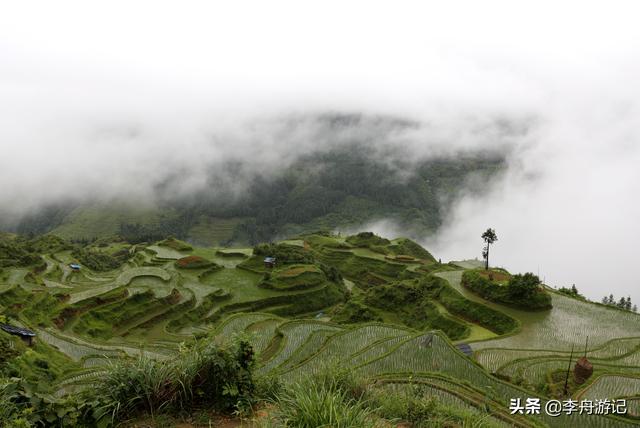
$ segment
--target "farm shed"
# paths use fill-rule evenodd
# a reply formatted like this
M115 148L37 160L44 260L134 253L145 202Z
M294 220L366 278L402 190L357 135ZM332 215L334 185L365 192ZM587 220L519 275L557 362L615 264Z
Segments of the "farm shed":
M473 355L473 351L470 345L466 343L461 343L457 345L456 346L458 350L459 350L467 356L471 358Z
M264 266L267 268L274 268L276 264L276 258L274 257L265 257L264 262Z
M32 345L33 339L36 335L36 333L28 329L14 326L8 324L0 323L0 328L7 333L18 336L26 343L30 346Z
M69 266L72 270L77 271L79 271L81 269L81 265L75 263L71 263Z

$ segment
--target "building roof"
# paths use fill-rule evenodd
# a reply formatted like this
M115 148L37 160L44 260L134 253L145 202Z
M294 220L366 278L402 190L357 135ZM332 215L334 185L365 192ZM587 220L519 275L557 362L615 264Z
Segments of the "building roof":
M577 366L581 366L592 371L593 367L590 361L584 356L579 358L576 364Z
M80 269L81 267L81 265L75 263L71 263L69 266L73 269Z
M11 334L28 337L35 337L36 333L28 329L10 325L8 324L0 323L0 329L10 334Z
M473 351L470 345L466 343L461 343L455 346L466 355L470 357L473 355Z
M274 257L265 257L264 262L267 263L274 263L276 260L276 258Z

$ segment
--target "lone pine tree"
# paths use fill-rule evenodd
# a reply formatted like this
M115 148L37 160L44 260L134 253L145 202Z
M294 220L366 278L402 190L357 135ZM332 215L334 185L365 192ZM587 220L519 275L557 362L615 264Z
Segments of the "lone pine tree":
M488 228L481 236L484 241L486 245L483 250L483 257L485 260L485 270L489 270L489 253L490 245L497 241L498 239L494 229Z

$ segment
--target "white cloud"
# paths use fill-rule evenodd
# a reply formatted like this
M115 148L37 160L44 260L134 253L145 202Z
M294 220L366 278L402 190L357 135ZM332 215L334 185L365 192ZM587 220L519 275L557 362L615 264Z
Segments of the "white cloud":
M484 227L494 226L501 237L493 253L495 262L526 271L538 268L552 282L562 286L574 282L594 298L606 292L637 295L632 259L638 236L639 145L640 33L637 2L544 1L527 4L505 1L461 2L325 2L313 4L291 1L257 2L123 2L10 2L0 6L0 206L5 211L37 206L40 202L73 192L85 195L145 194L172 171L190 171L179 186L199 186L210 163L257 153L255 167L269 170L287 155L289 160L314 145L313 131L299 129L287 136L275 118L321 111L346 111L407 117L424 123L419 133L403 139L419 157L438 150L509 143L516 147L505 182L496 183L488 199L463 198L437 246L445 258L478 254L478 236ZM532 124L526 134L508 140L481 129L496 118Z

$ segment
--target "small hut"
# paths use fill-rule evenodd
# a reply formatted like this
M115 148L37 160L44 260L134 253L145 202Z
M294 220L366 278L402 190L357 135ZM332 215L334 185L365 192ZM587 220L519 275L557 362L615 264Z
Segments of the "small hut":
M82 266L76 263L72 263L68 266L74 271L80 271Z
M28 329L10 325L8 324L0 323L0 328L7 333L18 336L29 346L31 346L33 342L33 339L36 335L36 333Z
M585 356L579 358L574 368L574 377L576 384L583 384L593 373L593 366L588 360Z
M265 269L266 268L274 268L276 264L276 258L274 257L265 257L264 262Z
M467 357L472 358L473 356L473 351L471 347L468 343L461 343L456 345L456 348L466 355Z

